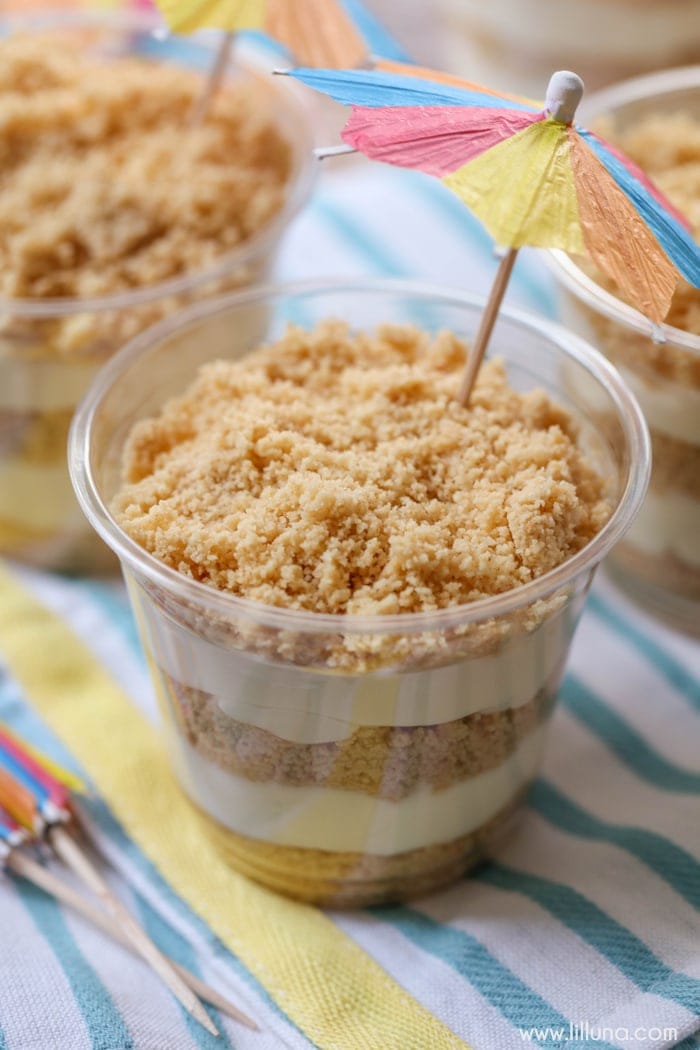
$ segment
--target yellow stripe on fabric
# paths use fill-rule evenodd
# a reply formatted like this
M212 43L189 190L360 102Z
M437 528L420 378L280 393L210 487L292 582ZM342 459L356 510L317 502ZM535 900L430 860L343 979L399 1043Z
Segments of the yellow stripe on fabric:
M405 991L349 937L317 909L282 898L227 868L173 779L158 736L100 664L61 619L40 604L4 570L0 570L0 652L28 699L80 762L124 828L170 884L250 970L287 1015L321 1050L426 1050L463 1050L467 1046Z
M531 125L473 159L443 180L448 187L464 201L483 223L499 245L517 248L528 246L555 248L579 254L583 253L584 245L566 127L550 119Z

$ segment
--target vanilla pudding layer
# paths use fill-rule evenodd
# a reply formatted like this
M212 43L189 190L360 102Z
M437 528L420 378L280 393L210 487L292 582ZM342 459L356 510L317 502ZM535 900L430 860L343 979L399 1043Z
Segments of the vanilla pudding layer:
M652 557L671 555L700 574L700 501L681 492L660 494L652 490L648 493L642 510L626 536L625 542Z
M0 407L0 545L12 551L16 541L20 543L30 537L36 538L53 533L58 523L65 529L81 526L82 516L74 498L66 470L66 444L73 410L62 407L41 412L16 410Z
M649 426L652 443L652 472L650 486L641 509L622 543L615 549L611 557L627 573L663 590L700 600L700 368L697 355L663 343L655 344L650 338L631 331L603 316L597 315L566 292L561 303L564 321L602 350L615 365L637 398Z
M625 538L624 546L639 572L662 586L700 597L700 387L672 381L643 367L636 371L617 362L617 367L638 399L649 425L652 442L652 475L649 489L642 508Z
M403 799L388 799L331 786L296 786L271 782L261 783L229 773L205 758L170 726L168 730L178 776L189 797L223 826L236 833L276 846L389 856L452 842L481 828L517 798L538 773L546 729L542 725L524 737L508 758L493 768L438 790L423 782Z
M8 529L14 528L38 535L52 533L59 521L64 529L81 526L83 520L66 475L65 450L63 444L57 448L55 465L16 461L0 461L0 531L4 522Z
M320 900L323 879L340 880L339 895L361 904L348 883L387 900L402 888L384 883L404 879L403 891L418 892L434 879L454 877L475 859L476 844L513 808L537 773L551 706L584 592L578 582L504 612L498 599L581 551L611 514L607 487L583 451L575 422L541 390L522 393L509 387L503 361L490 361L481 370L473 404L467 410L453 398L467 350L455 334L386 323L367 333L329 319L310 331L293 326L240 361L208 362L185 392L133 427L124 451L122 484L111 504L117 522L138 544L190 582L182 588L134 568L125 573L160 699L169 748L181 785L221 834L231 833L230 851L238 866L278 889Z
M73 411L94 378L106 356L92 353L73 359L59 358L49 345L40 348L36 346L17 344L0 336L0 415L14 413L21 417L25 415L55 414L61 412Z
M656 433L673 440L686 448L688 455L700 456L700 386L693 386L688 383L671 382L653 371L635 370L616 362L616 366L640 403L652 433ZM657 455L654 455L654 466L657 467Z

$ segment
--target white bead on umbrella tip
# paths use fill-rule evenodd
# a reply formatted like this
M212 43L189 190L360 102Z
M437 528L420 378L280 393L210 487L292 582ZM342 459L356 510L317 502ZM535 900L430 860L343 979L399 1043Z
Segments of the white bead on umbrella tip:
M548 85L545 102L545 110L553 119L565 124L571 124L574 119L576 110L584 92L584 83L578 75L569 71L557 71L552 76Z

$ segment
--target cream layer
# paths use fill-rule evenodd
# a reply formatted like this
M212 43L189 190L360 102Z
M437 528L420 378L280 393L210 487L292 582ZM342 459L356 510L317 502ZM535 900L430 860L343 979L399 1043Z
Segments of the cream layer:
M185 790L197 805L230 830L274 845L387 856L452 841L479 829L499 813L538 774L547 727L539 727L523 740L514 753L500 766L439 791L421 788L403 800L393 801L336 788L304 787L252 782L226 772L203 758L170 725L167 729L175 770Z
M83 396L99 368L99 362L82 360L69 360L56 357L39 357L3 356L0 341L0 410L21 413L51 412L74 408Z
M672 59L677 51L686 55L694 40L700 43L700 27L695 0L665 0L655 3L631 3L627 0L620 3L610 0L593 3L575 2L556 5L540 0L498 0L489 4L478 0L440 0L455 24L462 24L467 32L473 25L518 53L547 54L578 51L588 60L592 52L599 61L620 62L622 46L625 64L632 65L635 61Z
M675 492L665 492L662 496L651 490L645 498L643 506L624 541L651 555L671 554L689 565L700 568L700 502L685 493Z
M652 429L690 445L700 446L700 388L686 388L679 384L666 381L660 376L648 381L644 376L626 367L618 365L618 369L637 398Z
M700 446L700 388L684 386L652 372L637 371L615 360L613 355L613 363L637 398L650 428L664 435L692 446ZM605 353L606 346L595 326L591 321L591 313L569 293L564 290L560 302L560 313L562 322ZM591 408L603 411L610 411L610 400L591 385L585 392L586 399ZM569 380L572 390L581 385L565 362L561 371L566 380L571 375ZM642 338L633 333L632 339ZM645 366L640 359L640 370Z
M36 532L53 531L58 525L62 528L69 527L72 520L77 525L84 524L84 519L73 494L69 479L67 466L64 460L54 466L21 462L13 460L4 461L0 457L0 520L17 528Z
M170 620L164 625L161 616L148 603L138 602L156 663L177 682L215 696L222 710L231 718L269 731L283 739L305 744L346 740L361 726L413 726L451 722L482 711L499 711L527 704L543 687L555 681L564 661L573 628L570 604L529 633L521 632L501 645L495 654L466 658L442 667L412 672L394 673L335 674L265 661L250 653L221 647L198 637Z

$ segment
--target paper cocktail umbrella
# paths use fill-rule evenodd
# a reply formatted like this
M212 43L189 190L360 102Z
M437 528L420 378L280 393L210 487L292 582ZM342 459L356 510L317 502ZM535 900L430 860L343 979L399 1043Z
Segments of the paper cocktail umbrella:
M29 752L20 740L0 724L0 804L14 821L32 834L43 834L58 856L101 901L113 919L117 921L135 948L159 975L188 1011L213 1034L219 1033L197 998L111 890L98 870L73 836L66 831L66 826L73 818L69 789L41 761L34 752Z
M155 0L170 30L179 33L188 33L207 28L224 30L226 34L221 43L204 89L192 112L192 123L197 124L203 119L221 83L229 57L235 32L248 29L263 30L284 45L299 63L310 66L358 66L368 59L367 47L353 22L343 8L341 0Z
M221 29L231 33L247 29L263 30L284 45L301 64L312 66L356 66L367 59L367 49L361 36L339 0L156 0L157 5L172 32L187 33L206 28Z
M543 105L515 96L499 94L456 77L399 63L381 62L372 70L297 69L290 72L298 80L353 108L342 135L348 151L360 151L371 158L429 173L441 179L481 220L498 245L508 249L501 263L471 355L458 399L467 402L519 248L528 245L586 255L619 286L624 296L653 323L660 324L666 316L680 276L700 287L700 251L681 216L633 162L594 133L574 123L575 112L583 91L583 83L573 72L554 73ZM323 157L343 150L317 151Z

